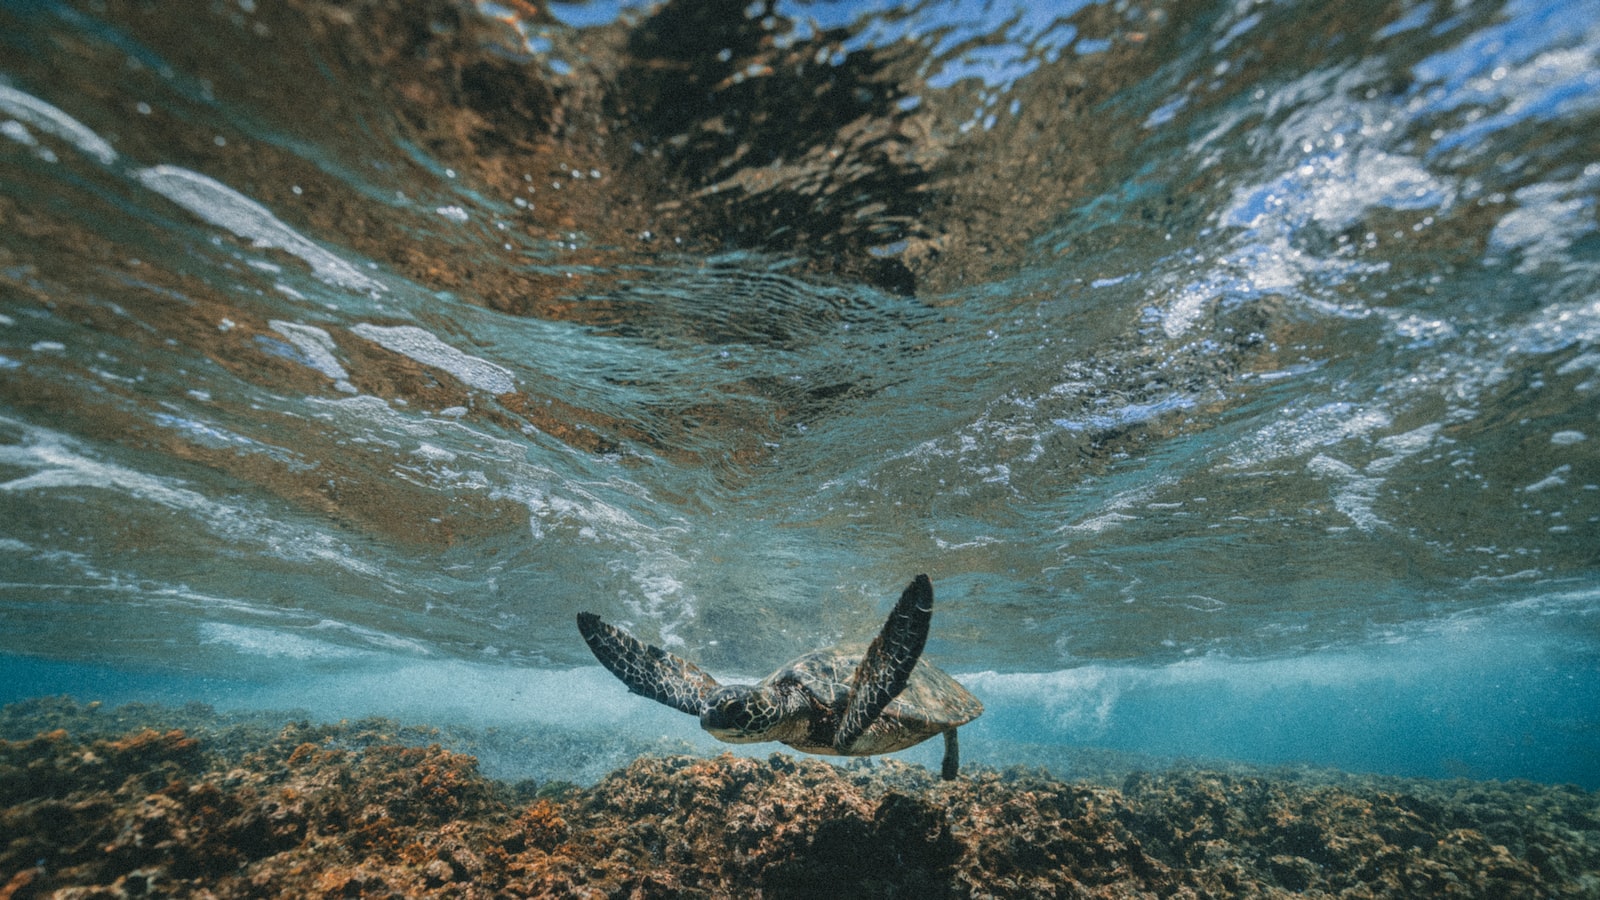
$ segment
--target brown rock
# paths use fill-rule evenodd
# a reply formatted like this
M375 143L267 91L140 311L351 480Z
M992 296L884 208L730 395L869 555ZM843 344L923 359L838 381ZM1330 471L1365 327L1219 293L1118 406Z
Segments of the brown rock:
M1131 776L1121 788L1063 782L1044 773L978 771L951 784L893 760L845 769L807 758L643 757L592 787L534 799L482 777L473 758L434 746L408 747L382 743L398 730L369 722L336 726L293 725L258 744L219 753L186 732L139 729L110 739L79 742L63 731L0 744L0 900L29 897L496 897L545 896L649 897L1205 897L1301 894L1349 897L1596 897L1600 864L1600 803L1595 794L1561 787L1344 778L1339 784L1282 776L1186 771Z

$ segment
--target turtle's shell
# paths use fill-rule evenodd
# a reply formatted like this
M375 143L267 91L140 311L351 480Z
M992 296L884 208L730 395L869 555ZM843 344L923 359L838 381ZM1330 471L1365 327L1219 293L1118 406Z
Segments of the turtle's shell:
M923 659L918 661L901 693L886 708L853 745L848 755L874 755L903 749L976 719L984 711L981 702L949 675ZM805 734L782 742L806 753L838 754L832 739L845 707L856 670L863 654L824 649L798 657L762 681L763 686L779 683L798 684L816 700L811 721Z

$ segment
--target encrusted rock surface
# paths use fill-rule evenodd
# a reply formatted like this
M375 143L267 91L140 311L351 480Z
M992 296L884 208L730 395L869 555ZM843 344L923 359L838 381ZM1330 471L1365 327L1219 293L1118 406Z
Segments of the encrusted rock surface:
M171 730L136 729L115 737L77 738L62 728L0 744L0 898L234 897L1212 897L1301 895L1323 897L1600 897L1600 795L1575 788L1520 783L1407 781L1346 776L1334 784L1291 772L1250 775L1193 770L1131 775L1120 788L1062 781L1042 772L978 770L951 784L893 760L845 769L808 758L643 757L592 786L505 784L483 777L473 757L434 746L395 746L368 721L357 726L292 724L252 746Z

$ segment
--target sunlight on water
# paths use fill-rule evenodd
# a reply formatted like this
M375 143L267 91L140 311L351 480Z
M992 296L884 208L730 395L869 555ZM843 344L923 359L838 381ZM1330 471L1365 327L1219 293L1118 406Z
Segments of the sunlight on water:
M909 575L928 571L939 596L929 653L983 694L991 713L971 728L999 762L1003 745L1072 744L1402 771L1600 781L1596 576L1600 569L1600 162L1586 136L1600 126L1600 6L1516 0L1506 4L920 5L557 4L546 18L494 3L371 6L363 17L319 4L0 3L0 647L14 676L6 700L104 683L72 669L174 679L168 699L480 721L571 721L700 739L690 721L639 709L593 669L572 614L589 608L709 667L758 678L801 650L868 637ZM619 694L600 707L570 707L570 691ZM1408 755L1375 749L1412 733Z

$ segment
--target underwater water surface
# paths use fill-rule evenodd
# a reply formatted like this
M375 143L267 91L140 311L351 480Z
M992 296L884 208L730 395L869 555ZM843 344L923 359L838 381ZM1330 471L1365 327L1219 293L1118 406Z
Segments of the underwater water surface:
M805 649L869 639L911 575L929 573L937 596L928 655L983 698L989 712L963 731L964 758L1000 766L1054 747L1600 785L1600 2L725 3L607 4L0 0L0 701L51 694L547 730L712 744L689 718L631 696L593 662L572 621L588 609L723 676L759 678Z

